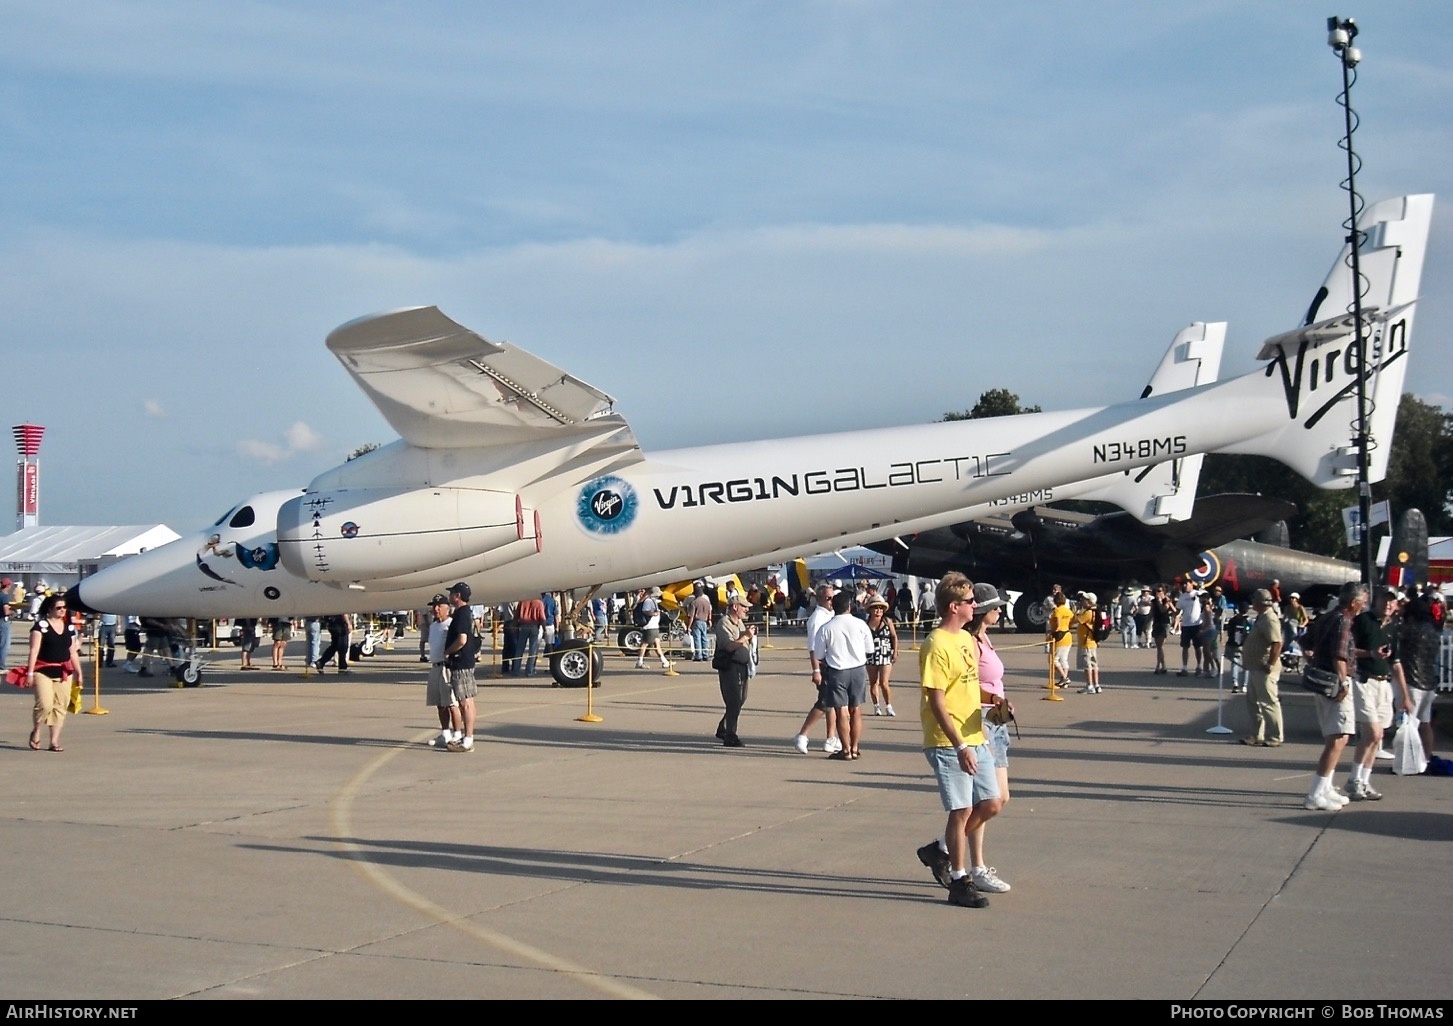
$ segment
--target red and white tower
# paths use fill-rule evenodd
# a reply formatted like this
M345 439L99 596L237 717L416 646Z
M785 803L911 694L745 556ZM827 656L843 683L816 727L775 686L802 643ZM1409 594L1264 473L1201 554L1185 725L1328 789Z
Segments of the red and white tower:
M38 525L39 495L39 469L38 454L45 428L41 426L29 424L14 425L12 429L20 459L17 465L17 530Z

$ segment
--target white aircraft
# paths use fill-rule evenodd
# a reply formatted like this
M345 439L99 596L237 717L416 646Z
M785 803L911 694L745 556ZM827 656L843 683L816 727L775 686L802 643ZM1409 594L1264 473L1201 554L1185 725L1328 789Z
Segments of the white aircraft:
M1118 475L1211 451L1270 455L1324 488L1350 488L1356 468L1352 440L1358 360L1345 246L1300 328L1265 341L1257 370L1240 377L1107 407L643 453L611 397L511 344L490 342L428 306L364 317L332 331L326 344L403 438L319 476L304 489L253 496L198 533L120 562L82 581L75 594L85 608L156 616L288 616L415 607L452 580L469 580L477 602L497 602L549 590L662 583L957 523L981 509L1043 502L1043 489ZM1383 476L1405 370L1434 197L1419 194L1373 204L1361 218L1364 324L1373 401L1373 477ZM1188 328L1186 342L1219 337L1223 324ZM1147 506L1141 517L1172 515Z

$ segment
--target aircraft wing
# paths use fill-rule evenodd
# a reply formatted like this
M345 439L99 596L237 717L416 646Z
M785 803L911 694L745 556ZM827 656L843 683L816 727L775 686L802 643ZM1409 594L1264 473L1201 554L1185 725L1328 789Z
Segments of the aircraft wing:
M494 343L448 318L435 306L404 309L363 317L343 325L329 334L326 344L393 427L407 442L422 448L460 448L537 441L560 436L613 432L618 443L629 430L620 417L611 413L614 398L510 343Z
M1197 549L1209 549L1233 540L1247 538L1276 522L1288 519L1296 514L1297 508L1294 503L1258 495L1229 493L1197 498L1192 519L1153 528L1155 535L1173 542L1187 543Z

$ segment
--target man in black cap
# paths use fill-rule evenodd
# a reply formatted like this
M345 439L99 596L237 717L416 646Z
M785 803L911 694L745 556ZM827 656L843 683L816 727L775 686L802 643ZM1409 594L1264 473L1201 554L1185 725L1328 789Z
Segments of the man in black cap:
M472 592L468 583L460 582L450 588L448 598L453 610L446 637L445 658L450 687L458 704L463 734L462 738L447 742L447 750L455 752L472 752L474 747L475 701L477 686L474 675L476 653L472 613L469 603Z
M430 746L444 748L451 742L463 741L461 708L450 684L450 673L446 666L446 653L448 633L451 622L451 603L448 596L442 593L434 595L430 605L430 619L422 627L426 656L430 666L425 699L437 709L441 732L439 736L428 741Z

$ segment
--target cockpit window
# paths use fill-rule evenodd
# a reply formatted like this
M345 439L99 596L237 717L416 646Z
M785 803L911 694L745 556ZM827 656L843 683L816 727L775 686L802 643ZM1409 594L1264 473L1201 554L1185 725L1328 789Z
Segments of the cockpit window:
M252 526L255 522L255 514L253 509L249 504L238 510L228 523L229 528L244 528Z
M212 526L215 527L219 526L231 516L232 516L237 507L232 507L215 521Z

